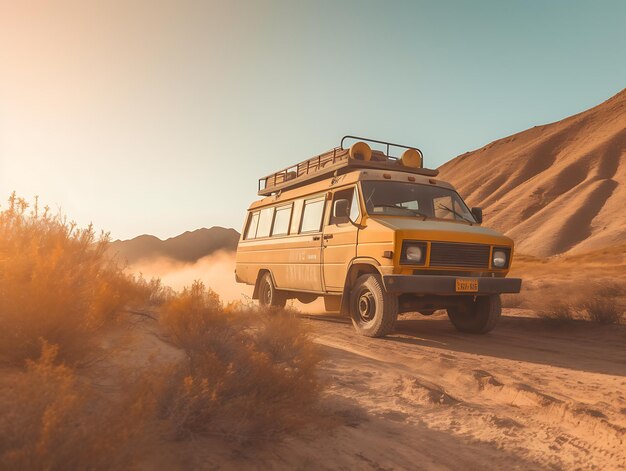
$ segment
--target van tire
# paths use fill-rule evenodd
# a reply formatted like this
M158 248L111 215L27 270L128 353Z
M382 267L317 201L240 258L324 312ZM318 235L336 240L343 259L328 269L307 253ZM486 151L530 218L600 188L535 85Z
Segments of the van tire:
M398 314L398 300L397 296L387 293L384 287L380 276L376 274L364 274L358 278L351 290L350 297L350 313L354 327L359 334L369 337L382 337L392 332L394 329Z
M490 295L488 296L480 296L474 301L462 307L454 308L447 308L449 319L458 331L477 334L484 334L489 332L495 328L501 316L501 302L500 295Z
M284 308L287 300L285 293L277 289L274 284L270 273L265 272L259 282L259 303L261 307L271 308L269 307L278 308Z

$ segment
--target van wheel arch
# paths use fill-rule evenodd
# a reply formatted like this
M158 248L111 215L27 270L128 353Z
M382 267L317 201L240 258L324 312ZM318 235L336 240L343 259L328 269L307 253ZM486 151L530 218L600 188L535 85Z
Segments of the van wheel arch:
M351 289L359 278L360 277L365 274L370 274L381 275L380 271L374 263L369 263L365 261L361 262L360 261L352 264L349 269L347 274L342 296L340 311L341 315L349 315L350 293Z

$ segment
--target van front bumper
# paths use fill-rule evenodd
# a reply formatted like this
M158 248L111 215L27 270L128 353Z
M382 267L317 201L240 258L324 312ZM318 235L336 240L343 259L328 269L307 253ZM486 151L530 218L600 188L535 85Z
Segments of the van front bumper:
M508 293L520 293L522 279L516 278L469 277L429 275L384 275L383 282L387 292L399 294L408 293L416 294L447 295L482 295ZM469 292L456 290L457 280L478 280L478 290Z

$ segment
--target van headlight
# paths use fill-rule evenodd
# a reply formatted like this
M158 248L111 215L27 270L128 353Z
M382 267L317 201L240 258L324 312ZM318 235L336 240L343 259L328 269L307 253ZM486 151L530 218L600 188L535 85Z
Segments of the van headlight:
M426 257L426 251L427 247L425 242L404 241L402 247L402 252L400 261L402 264L417 265L424 265Z
M505 268L509 266L510 249L506 248L494 248L492 258L492 266L496 268Z

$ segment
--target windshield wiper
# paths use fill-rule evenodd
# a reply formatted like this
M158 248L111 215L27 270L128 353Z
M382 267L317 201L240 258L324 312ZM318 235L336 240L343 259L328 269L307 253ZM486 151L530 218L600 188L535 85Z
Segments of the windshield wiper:
M375 204L374 207L384 207L396 209L401 209L407 211L409 211L414 215L423 217L424 220L426 220L428 216L425 214L420 212L420 211L409 208L407 208L402 206L387 204Z
M466 218L461 214L454 210L440 203L439 204L439 208L446 210L452 213L456 216L457 216L463 220L471 224L475 223L474 222Z
M373 198L376 188L373 188L371 193L367 199L365 203L367 207L371 201L372 197Z

